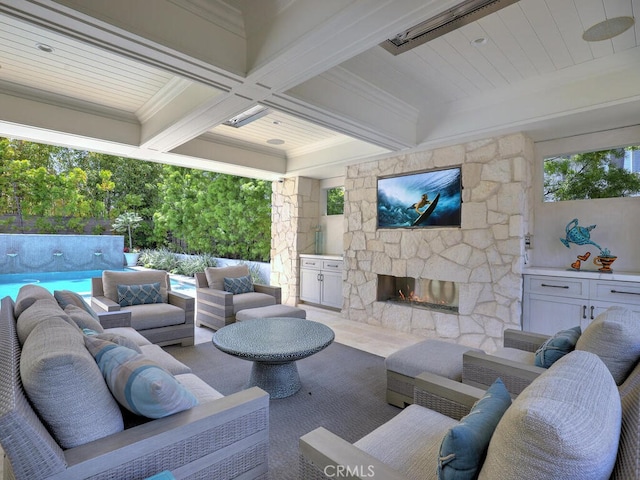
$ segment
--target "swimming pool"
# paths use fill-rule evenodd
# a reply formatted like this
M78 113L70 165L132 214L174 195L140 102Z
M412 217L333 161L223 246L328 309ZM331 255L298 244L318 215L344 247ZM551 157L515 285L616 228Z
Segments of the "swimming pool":
M37 284L47 289L52 293L56 290L70 290L86 296L90 296L91 288L91 278L101 276L103 270L88 270L84 271L58 272L32 273L6 274L0 275L0 298L11 296L15 300L19 290L23 286L27 284ZM195 286L171 279L171 289L177 291L184 291L193 290Z

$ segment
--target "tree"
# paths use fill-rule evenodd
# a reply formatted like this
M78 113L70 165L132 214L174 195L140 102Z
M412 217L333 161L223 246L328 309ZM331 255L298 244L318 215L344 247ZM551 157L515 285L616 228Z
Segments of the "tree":
M621 197L635 195L640 193L640 175L629 171L617 164L619 159L624 158L625 149L612 149L600 151L583 153L567 156L562 156L545 159L544 166L544 197L546 201L553 201ZM626 147L632 149L635 147Z
M129 246L129 251L133 251L133 238L132 234L134 229L138 228L143 219L137 213L133 212L126 212L119 215L116 219L112 227L115 232L120 232L127 233Z

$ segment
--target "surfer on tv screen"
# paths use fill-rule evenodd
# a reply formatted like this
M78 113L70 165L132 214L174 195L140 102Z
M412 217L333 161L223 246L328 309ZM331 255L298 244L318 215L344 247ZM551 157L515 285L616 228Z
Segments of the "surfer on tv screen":
M426 194L422 194L421 200L419 202L415 203L409 207L407 207L407 210L414 208L418 214L422 214L423 212L419 210L421 208L431 203L431 202L428 198L428 194L424 193Z

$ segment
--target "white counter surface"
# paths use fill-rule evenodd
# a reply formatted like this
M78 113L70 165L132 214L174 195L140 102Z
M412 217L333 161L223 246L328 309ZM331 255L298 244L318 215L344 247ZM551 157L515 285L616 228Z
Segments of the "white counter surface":
M538 267L525 267L522 273L525 275L539 275L565 277L586 279L609 280L635 282L640 282L640 273L634 272L620 272L613 269L613 273L602 273L596 270L576 270L564 268Z
M339 255L321 254L320 255L314 254L300 254L299 257L304 258L311 258L327 260L341 261L343 260L343 256Z

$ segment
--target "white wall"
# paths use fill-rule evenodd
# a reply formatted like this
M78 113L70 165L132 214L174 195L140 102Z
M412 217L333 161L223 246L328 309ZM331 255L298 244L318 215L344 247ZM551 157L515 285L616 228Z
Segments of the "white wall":
M630 127L624 129L537 143L536 148L536 162L534 170L534 224L532 244L533 248L528 252L529 266L569 268L576 257L590 250L591 258L582 264L581 269L597 270L592 259L600 253L595 246L589 245L565 247L560 240L566 236L565 227L572 219L577 218L581 226L597 225L590 233L591 240L619 257L612 266L615 271L640 272L640 197L570 201L547 203L542 202L543 157L552 155L611 148L633 144L640 144L640 127Z
M344 215L326 215L326 189L344 186L344 176L327 179L320 181L320 209L319 224L321 227L323 235L323 254L343 255L344 251L344 245L343 241L344 233Z

